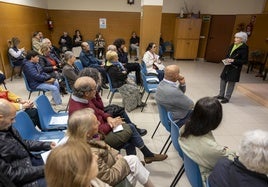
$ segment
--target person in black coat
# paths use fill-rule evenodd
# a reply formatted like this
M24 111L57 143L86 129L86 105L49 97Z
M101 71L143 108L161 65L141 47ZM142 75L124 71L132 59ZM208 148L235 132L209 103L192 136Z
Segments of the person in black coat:
M12 127L12 123L14 122L16 114L16 110L14 106L4 99L0 99L0 169L1 173L5 176L17 186L24 187L46 187L46 182L44 178L44 163L40 155L36 155L32 154L32 151L36 152L49 150L53 147L55 147L55 142L46 142L27 140L23 140L16 129Z
M260 130L255 130L246 133L242 140L240 144L238 153L239 157L234 159L234 161L229 160L226 158L220 159L215 166L211 174L208 179L209 186L214 187L267 187L268 185L268 132Z
M228 103L230 99L234 89L236 81L237 82L239 82L241 72L243 64L246 64L248 60L248 47L246 44L247 38L247 34L244 32L239 32L235 34L234 43L229 47L226 59L223 60L225 66L221 74L220 91L217 97L219 99L221 99L221 103ZM227 86L227 91L226 89Z

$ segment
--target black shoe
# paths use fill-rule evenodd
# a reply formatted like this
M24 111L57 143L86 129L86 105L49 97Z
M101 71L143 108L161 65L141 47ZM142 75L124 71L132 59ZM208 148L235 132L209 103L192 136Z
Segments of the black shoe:
M217 99L224 99L224 97L219 95L214 97Z
M145 136L147 134L147 130L145 129L143 129L137 128L138 133L142 136Z
M137 57L133 60L135 61L138 61L139 59Z
M106 84L102 84L101 88L105 89L109 89L109 88Z
M229 101L229 99L225 98L223 98L221 102L223 104L230 102Z

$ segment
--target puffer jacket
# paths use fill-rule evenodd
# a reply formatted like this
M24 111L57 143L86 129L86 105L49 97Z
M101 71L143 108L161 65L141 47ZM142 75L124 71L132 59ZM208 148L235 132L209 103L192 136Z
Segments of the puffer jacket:
M103 141L98 141L92 140L88 142L90 145L92 152L98 155L98 164L99 172L97 176L97 178L110 185L113 186L117 184L123 180L130 172L130 170L129 166L127 162L124 158L121 158L117 159L116 156L118 155L118 151L112 148Z
M36 152L44 150L50 150L50 142L43 142L27 140L22 140L17 130L11 126L8 130L1 130L0 133L0 171L10 179L14 183L18 186L23 187L38 187L37 179L44 178L44 166L33 166L30 158L38 157L34 155L29 151L34 151Z

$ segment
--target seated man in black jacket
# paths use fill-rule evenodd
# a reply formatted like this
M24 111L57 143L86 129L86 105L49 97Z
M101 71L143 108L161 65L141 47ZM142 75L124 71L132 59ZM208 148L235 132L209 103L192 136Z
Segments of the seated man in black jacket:
M46 183L44 177L44 163L40 155L32 155L31 150L36 152L44 150L48 150L56 146L54 142L45 142L26 140L22 140L17 130L11 126L14 121L16 116L16 110L14 106L4 99L0 99L0 171L6 176L17 186L26 187L26 186L37 187L46 187Z

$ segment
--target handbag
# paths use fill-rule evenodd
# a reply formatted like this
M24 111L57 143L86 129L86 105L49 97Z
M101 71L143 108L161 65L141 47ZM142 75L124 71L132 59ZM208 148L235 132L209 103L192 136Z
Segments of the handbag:
M105 134L104 140L107 144L116 149L119 149L123 147L128 142L132 135L132 130L128 124L124 123L123 125L122 123L123 129L123 130L116 132L110 131L106 136Z
M118 116L122 117L125 111L124 107L122 107L117 105L111 104L113 105L109 105L105 107L104 108L104 112L109 114L113 117L118 117Z

